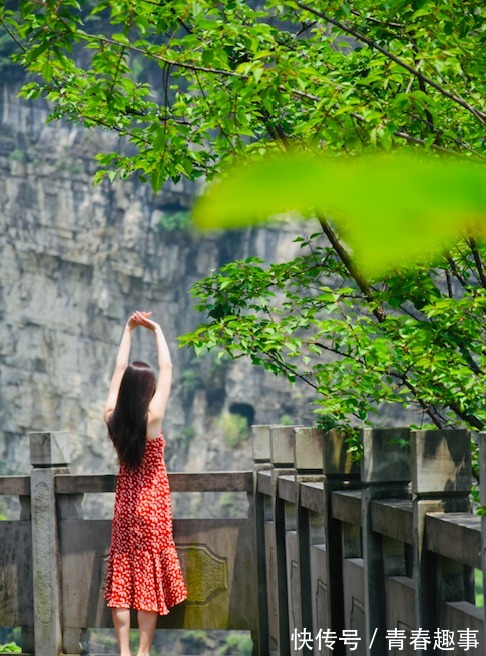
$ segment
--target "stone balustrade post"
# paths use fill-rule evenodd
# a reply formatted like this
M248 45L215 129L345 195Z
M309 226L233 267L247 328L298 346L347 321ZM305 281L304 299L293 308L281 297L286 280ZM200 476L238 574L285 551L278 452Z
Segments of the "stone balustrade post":
M294 460L296 473L295 482L295 521L297 554L287 553L289 567L290 613L291 629L293 623L297 629L308 632L314 641L319 628L316 624L313 582L311 569L312 551L312 544L323 541L322 537L324 524L322 515L314 512L304 501L303 497L311 485L323 484L323 448L324 432L318 429L307 427L295 427ZM301 650L295 641L292 653L313 654L315 650L304 643ZM297 594L293 591L298 584Z
M431 636L438 629L447 629L438 625L438 609L443 581L439 581L437 562L438 557L427 550L425 523L426 514L430 512L468 512L470 508L469 496L472 483L470 437L468 430L433 430L411 432L414 545L414 569L415 613L416 629L428 630ZM454 586L452 578L461 579L459 597L463 596L464 592L463 574L457 577L455 571L448 584ZM442 568L441 578L447 577L449 573ZM417 654L425 654L426 650L417 649Z
M310 592L310 537L309 510L301 504L301 491L303 483L315 482L322 479L322 453L317 460L309 456L308 450L315 446L312 440L313 430L295 426L293 434L288 431L282 437L285 444L285 454L278 455L283 462L292 460L294 468L281 474L278 480L278 498L284 502L285 524L285 549L288 601L288 622L290 638L290 655L312 654L313 650L302 637L312 635L312 602ZM287 453L287 448L293 447L293 454Z
M343 559L345 544L344 537L340 530L340 522L333 517L332 504L332 495L335 491L356 489L361 487L359 463L353 460L348 450L346 439L348 435L347 431L332 430L325 433L323 443L324 505L324 524L326 551L325 556L328 575L327 596L328 624L319 623L316 629L324 629L328 627L335 631L340 637L345 627L344 621ZM339 641L335 646L335 656L347 653L343 642Z
M60 558L55 488L55 473L68 473L69 456L68 451L68 434L63 432L30 432L30 460L33 467L31 475L31 508L34 608L35 656L59 656L62 652L62 627L61 620L62 614Z
M270 516L273 520L273 535L272 535L274 562L270 564L274 569L276 588L269 588L270 595L276 595L277 654L290 654L289 594L288 585L286 537L287 528L285 510L285 501L279 496L279 478L285 475L294 474L294 448L295 432L293 426L279 426L275 425L270 427L270 440L272 475L272 490Z
M325 431L314 428L296 427L295 432L295 464L297 472L299 500L299 529L303 625L309 629L314 640L313 654L324 654L329 650L322 645L319 650L318 631L332 630L340 636L344 627L344 612L342 562L342 539L339 521L333 518L331 500L333 491L359 487L359 465L352 461L347 449L346 433L341 431ZM337 641L333 647L335 656L345 655L345 647L343 641Z
M271 469L270 425L253 425L251 429L252 453L254 464L254 485L253 492L254 496L255 542L257 577L258 588L257 592L258 614L258 636L257 653L261 656L269 656L269 631L267 593L267 572L265 558L265 498L258 488L258 473Z
M371 507L374 500L386 498L406 498L408 494L408 485L411 479L409 429L405 428L377 429L367 428L362 430L363 456L361 464L361 478L363 486L361 500L362 536L364 572L364 634L362 638L366 645L368 656L381 656L387 652L386 637L386 618L385 571L381 536L372 531L372 522Z
M30 653L34 653L35 649L35 645L34 630L32 624L28 626L21 626L21 643L23 652ZM20 521L27 521L31 524L31 499L30 495L23 495L19 496L20 506L21 507L20 516Z
M285 503L279 496L279 476L293 473L294 445L294 427L270 425L268 426L254 426L252 430L253 442L253 457L255 461L255 505L256 545L258 565L259 589L259 626L260 654L269 655L290 654L288 611L288 597L286 567L286 547Z

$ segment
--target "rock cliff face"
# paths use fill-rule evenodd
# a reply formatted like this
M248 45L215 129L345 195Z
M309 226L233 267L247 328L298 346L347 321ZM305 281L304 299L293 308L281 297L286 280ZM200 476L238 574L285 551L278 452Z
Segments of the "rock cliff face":
M4 82L0 89L0 309L0 456L5 474L28 471L28 431L67 430L72 434L73 470L79 472L115 471L116 463L101 416L123 323L134 308L151 309L168 334L174 363L174 383L165 423L168 465L173 470L241 468L250 462L250 445L244 441L238 447L228 446L224 430L239 430L234 415L244 415L253 423L278 423L283 415L291 415L295 422L312 423L312 413L306 393L244 362L218 365L214 357L207 356L199 362L190 351L177 349L176 336L194 328L199 319L188 291L191 284L227 260L254 255L279 261L297 251L292 227L261 229L235 234L196 235L178 230L167 232L158 228L161 217L188 209L193 191L188 184L169 185L154 198L149 187L133 181L93 186L92 175L97 166L92 157L101 142L108 148L116 147L112 137L58 124L45 124L46 108L18 100L15 87ZM148 331L135 332L132 357L156 362L153 339Z

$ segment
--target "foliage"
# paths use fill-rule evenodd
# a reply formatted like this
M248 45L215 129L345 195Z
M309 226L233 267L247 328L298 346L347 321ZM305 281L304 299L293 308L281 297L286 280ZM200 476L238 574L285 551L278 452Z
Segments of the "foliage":
M475 589L475 605L480 608L484 607L483 579L483 574L482 570L474 569Z
M243 656L250 656L253 652L253 643L250 636L237 633L232 633L227 639L226 644L218 653L222 655L228 655L233 654Z
M247 162L269 154L296 151L352 160L377 152L393 153L405 145L436 157L461 155L481 165L484 161L485 79L484 8L475 0L339 0L246 2L241 0L154 3L146 0L55 1L20 0L17 7L1 12L2 23L18 43L16 59L32 76L21 92L26 99L44 96L53 104L52 116L116 131L121 137L119 152L100 154L97 178L137 175L158 190L167 178L212 179L234 161ZM482 430L485 424L484 395L485 245L469 234L417 268L401 264L385 274L373 275L359 267L348 241L329 213L315 213L316 235L302 237L302 255L290 262L265 266L255 258L228 264L193 288L207 321L181 341L200 352L217 347L234 358L245 357L275 373L307 383L315 390L318 420L323 427L374 422L381 405L397 403L417 409L417 424L425 421L441 428L459 424ZM368 179L368 188L352 183L338 193L356 203L364 193L386 220L395 220L394 208L383 210L382 198L414 196L416 182L405 175L389 181L381 172ZM416 208L403 213L414 237L422 233L422 223L414 223ZM151 84L144 61L160 68L158 84Z
M198 350L218 346L235 358L248 355L253 362L292 381L300 379L315 389L319 423L326 428L346 425L350 420L367 423L383 404L399 403L419 410L418 423L426 419L441 428L459 422L481 430L486 420L484 405L484 343L486 292L481 284L474 254L463 243L438 258L430 268L424 266L397 271L370 285L366 293L350 282L345 286L346 270L334 249L326 243L320 233L302 242L304 253L291 262L266 266L256 258L227 264L220 271L196 284L193 292L200 298L199 309L208 314L208 321L181 339L183 344L191 344ZM484 247L471 242L469 246L480 257L486 255ZM455 281L450 276L450 268L458 272Z
M0 32L0 71L4 77L5 76L12 72L15 68L11 58L11 56L15 51L15 43L11 35L6 31L2 31L4 32Z
M165 213L163 217L158 224L158 229L163 232L171 232L177 230L187 230L191 224L191 215L189 211L177 211L179 212Z
M19 646L12 642L6 644L0 645L0 653L22 653L22 649Z
M216 428L222 432L225 442L231 447L236 447L249 437L249 429L247 420L243 416L232 413L223 413L216 419Z
M27 158L28 157L26 152L18 148L14 148L9 154L9 160L22 163L26 162Z
M310 5L294 0L268 0L263 4L241 0L226 0L217 4L211 0L152 2L145 0L75 0L51 1L22 0L0 14L3 26L17 43L16 61L35 76L21 91L26 100L43 95L53 104L52 116L113 130L130 142L131 151L100 155L100 163L111 179L136 173L158 190L166 178L212 176L227 162L287 148L291 144L304 150L312 146L334 153L389 149L408 143L439 152L459 151L478 156L483 145L485 52L483 24L484 12L475 0L391 0L319 1ZM140 61L156 65L161 70L156 83L151 84Z
M184 426L181 431L181 435L180 436L182 445L184 449L187 449L192 441L196 435L196 431L194 427L190 424Z
M287 414L282 414L279 419L278 424L284 426L291 426L295 425L295 421L293 417L292 416Z
M201 374L198 370L194 361L192 361L189 365L184 367L181 372L181 388L183 397L187 397L194 393L195 390L202 385L202 381Z

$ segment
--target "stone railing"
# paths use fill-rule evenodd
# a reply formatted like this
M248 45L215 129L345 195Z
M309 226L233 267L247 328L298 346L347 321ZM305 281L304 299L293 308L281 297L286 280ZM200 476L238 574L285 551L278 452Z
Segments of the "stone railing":
M174 533L189 592L188 601L160 620L157 628L238 629L252 631L255 655L321 654L383 656L390 654L485 654L485 608L475 606L474 573L486 566L486 519L470 512L471 466L470 435L465 431L362 430L363 456L360 466L350 460L343 434L302 427L253 426L254 472L170 473L172 492L244 492L250 500L248 516L235 519L174 519ZM35 433L30 436L32 470L30 476L0 477L0 495L18 495L22 508L19 520L0 522L0 626L21 626L24 653L46 656L86 653L85 629L112 626L103 598L104 569L109 548L111 521L83 518L82 495L114 492L116 476L74 476L69 473L66 433ZM486 434L479 437L481 479L486 482ZM486 505L486 489L480 502Z
M68 435L64 433L31 433L30 438L31 476L0 477L0 494L20 497L21 512L19 521L0 521L0 627L22 627L22 648L24 653L45 656L87 653L86 628L112 627L111 615L103 599L105 571L111 533L111 520L83 518L82 495L114 492L116 483L115 475L73 475L69 474ZM251 471L239 472L169 473L171 492L239 492L246 493L250 502L247 517L231 518L174 519L174 535L188 590L188 599L165 617L159 617L158 628L240 630L252 631L256 642L257 615L256 598L256 569L254 543L253 476Z
M408 429L362 430L363 457L360 466L350 460L342 434L301 427L253 426L253 450L256 477L255 494L256 540L260 615L259 648L261 654L357 654L379 656L390 654L485 654L485 608L475 607L474 570L484 570L486 555L486 519L472 513L469 496L471 488L470 435L465 431L421 431L409 433ZM486 481L486 435L480 435L482 481ZM486 505L485 489L481 502Z

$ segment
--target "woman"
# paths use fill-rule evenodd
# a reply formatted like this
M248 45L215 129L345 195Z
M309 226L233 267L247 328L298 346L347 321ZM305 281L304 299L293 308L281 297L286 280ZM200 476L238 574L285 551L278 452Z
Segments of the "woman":
M120 345L104 413L109 435L117 451L120 467L116 491L111 547L109 556L105 597L112 612L115 630L120 648L120 656L131 656L129 644L130 608L138 610L139 644L137 656L149 656L158 614L166 615L171 607L186 599L187 594L172 534L172 516L168 481L164 460L164 439L161 428L171 384L172 367L168 346L160 326L149 318L152 313L135 311L127 322ZM131 334L139 325L154 332L157 346L159 371L157 379L149 365L139 362L128 364L131 342Z

